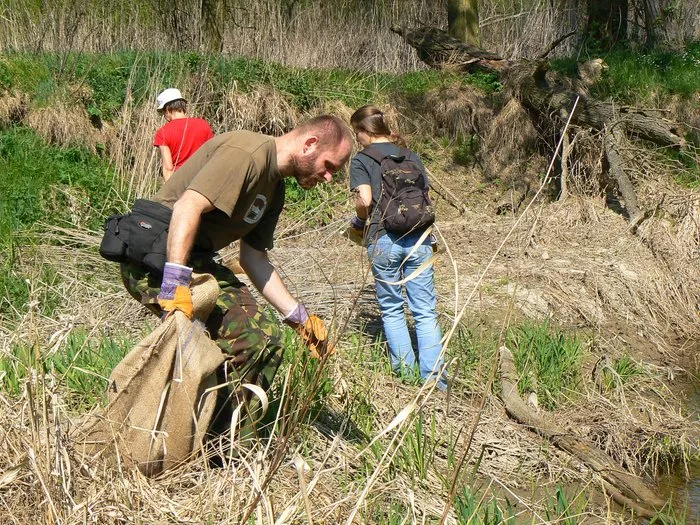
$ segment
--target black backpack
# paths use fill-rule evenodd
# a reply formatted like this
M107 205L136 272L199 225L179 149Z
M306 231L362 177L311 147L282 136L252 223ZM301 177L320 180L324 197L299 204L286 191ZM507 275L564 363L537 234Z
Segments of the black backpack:
M381 194L377 201L377 209L373 211L373 215L379 218L380 223L386 231L403 234L429 226L434 222L435 218L434 208L428 194L429 186L421 165L410 158L411 151L401 148L399 155L386 155L377 148L370 146L360 152L372 159L380 165L382 180L382 189Z

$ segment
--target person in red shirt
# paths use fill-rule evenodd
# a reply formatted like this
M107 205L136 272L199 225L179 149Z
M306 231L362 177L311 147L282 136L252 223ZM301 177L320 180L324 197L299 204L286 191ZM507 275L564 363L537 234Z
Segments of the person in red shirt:
M154 146L160 148L162 160L162 174L165 181L203 144L214 136L210 126L205 119L187 117L187 103L178 89L174 88L167 88L157 96L158 111L168 122L156 132Z

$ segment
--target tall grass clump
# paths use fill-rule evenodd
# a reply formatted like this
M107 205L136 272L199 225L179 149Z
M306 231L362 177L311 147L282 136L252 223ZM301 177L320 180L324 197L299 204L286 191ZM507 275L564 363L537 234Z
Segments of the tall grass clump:
M494 359L498 347L496 338L491 334L486 334L476 328L460 325L450 343L451 354L455 356L455 363L453 367L453 384L463 387L465 391L474 392L481 391L493 373Z
M545 508L545 514L547 518L547 522L554 523L560 523L564 525L575 525L581 522L581 518L584 510L587 504L587 499L582 497L580 494L570 501L563 487L557 486L554 495L549 496Z
M455 502L455 510L457 521L460 525L469 525L478 523L485 525L499 525L504 524L515 525L516 521L516 513L512 504L506 498L506 504L504 509L499 503L496 497L481 493L465 485L457 496Z
M576 335L569 335L547 321L539 323L528 322L518 327L509 329L506 337L508 346L512 349L519 377L519 392L536 392L539 404L547 409L554 409L562 401L562 397L567 397L579 388L581 380L581 362L583 351L582 341Z
M613 361L610 367L603 367L603 386L606 391L611 391L620 390L645 374L643 366L638 363L627 353L626 353Z
M12 344L10 348L3 351L0 361L0 390L13 397L19 397L24 390L26 382L36 373L52 378L56 391L62 394L62 398L71 411L82 412L106 401L105 393L110 372L122 359L135 342L125 337L102 336L96 337L84 330L73 330L65 334L58 333L48 348L42 348L39 342L19 341Z
M643 53L626 49L620 49L608 53L603 57L609 68L598 83L592 89L592 94L603 99L611 98L622 103L631 104L658 104L674 94L691 103L692 98L698 91L700 84L700 42L693 42L681 51L659 50Z
M313 421L323 415L325 399L332 393L332 379L324 361L311 358L309 352L292 329L286 328L283 335L284 359L277 373L273 387L270 392L270 407L266 416L266 421L271 430L281 437L285 437L298 430L300 424L306 424Z
M410 473L412 479L417 480L424 480L427 478L429 469L434 463L435 457L440 440L438 434L436 419L434 414L427 415L422 412L415 419L412 426L407 433L403 443L397 460L400 465L403 472Z

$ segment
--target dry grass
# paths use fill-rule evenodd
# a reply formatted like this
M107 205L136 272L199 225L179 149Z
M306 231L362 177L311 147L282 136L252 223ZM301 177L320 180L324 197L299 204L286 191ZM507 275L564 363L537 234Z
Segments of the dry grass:
M490 109L488 99L481 90L468 85L448 86L429 92L422 104L427 111L421 111L423 118L433 126L433 134L440 135L448 135L454 138L461 138L482 133L484 129L488 128L493 118L493 113Z
M354 340L347 331L327 371L333 388L323 401L323 413L313 422L298 423L286 442L277 437L222 469L212 469L202 457L152 480L125 466L99 462L81 465L73 454L66 426L71 419L52 374L30 376L21 398L0 397L0 411L5 421L0 442L0 481L5 519L16 524L59 520L65 523L136 521L238 523L250 510L258 523L294 523L312 520L317 523L373 523L376 510L390 502L403 502L417 523L441 516L454 466L448 458L463 451L469 429L479 415L464 475L475 469L482 484L517 503L517 510L540 524L546 522L546 489L595 477L567 455L542 445L536 435L504 418L500 405L483 384L465 389L459 375L449 399L396 381L372 361L373 338ZM605 333L606 320L624 318L646 335L675 350L665 336L670 325L692 338L692 305L682 301L696 294L698 278L672 282L641 242L627 232L625 221L594 202L580 197L565 205L552 205L526 216L502 251L508 263L495 262L477 295L469 294L485 262L510 226L511 219L471 212L457 222L439 225L456 258L457 275L444 260L437 268L441 310L446 318L453 317L471 295L468 311L497 316L503 304L512 301L516 311L525 310L534 295L522 296L507 291L504 279L541 297L560 320L583 324ZM665 370L649 364L647 374L622 389L603 395L588 384L586 402L559 413L579 435L593 440L632 469L651 470L664 461L663 443L681 443L681 456L697 449L696 429L676 412L680 401L670 398ZM37 268L36 293L44 286L39 269L61 259L61 295L71 308L51 319L38 317L33 309L0 339L3 353L20 339L37 340L42 348L53 334L76 328L143 326L145 320L112 277L87 283L83 277L86 266L101 268L98 274L112 275L115 269L94 255L97 234L56 229L52 234L61 246L41 245L18 260L23 269ZM284 224L273 257L305 304L332 321L336 338L349 317L352 332L358 321L372 312L371 283L363 251L339 238L340 223L296 237L283 233L300 229ZM415 473L401 461L421 414L439 437L423 480L417 481ZM602 519L605 508L589 502L583 513L591 520ZM627 347L622 339L598 345L600 351L616 353ZM367 449L368 440L380 436L378 450ZM540 215L533 238L530 219ZM457 523L451 510L445 523ZM529 492L534 479L541 490ZM282 458L278 469L271 457ZM69 248L79 242L89 248ZM481 413L478 400L486 398Z
M446 1L404 0L364 3L351 1L317 3L279 2L272 0L257 0L244 6L235 4L220 20L221 50L227 54L247 56L302 67L345 67L383 71L403 71L423 68L414 53L389 31L390 24L413 26L421 23L444 28L446 24ZM163 10L148 3L120 2L109 4L87 4L70 0L44 5L39 9L31 0L10 0L4 17L0 17L0 51L76 51L111 52L125 49L148 50L206 50L209 46L203 28L200 2L182 0L176 9ZM485 2L480 5L480 23L483 47L511 58L533 57L562 35L572 30L581 30L585 23L585 15L578 3L571 0L555 3L539 0L525 4L511 0L507 2ZM671 45L681 45L697 37L697 0L680 4L677 13L663 17L659 33L665 35ZM580 42L572 38L562 43L555 52L570 55L579 53Z
M536 154L540 137L531 120L523 107L515 98L509 100L505 106L494 118L486 129L483 149L486 159L485 168L488 179L500 179L506 186L510 186L517 181L533 186L533 177L542 172L547 160Z
M9 126L20 121L24 118L27 109L28 101L26 94L18 93L13 94L5 92L0 97L0 126Z
M65 147L79 145L87 148L94 152L98 144L103 144L110 141L108 131L100 131L93 126L85 109L81 106L56 100L48 106L29 109L23 121L49 143Z
M216 119L220 131L227 131L239 129L244 129L276 136L283 134L292 129L300 120L301 116L298 110L290 99L279 91L269 88L261 87L249 93L243 93L233 88L227 93L217 111Z
M543 444L534 434L508 420L485 382L456 374L450 399L399 382L377 364L374 341L359 332L379 321L365 252L340 237L352 207L339 207L327 225L311 230L307 224L321 212L310 209L305 217L282 220L273 258L302 302L329 320L340 345L327 370L333 389L323 401L324 411L315 421L300 421L289 435L260 443L258 448L221 469L214 469L201 457L156 479L147 479L122 464L76 462L66 430L72 417L53 374L31 373L19 398L0 395L0 521L12 523L238 522L251 511L257 523L373 523L377 511L393 501L406 504L410 523L440 519L455 466L449 455L468 453L462 481L473 471L481 482L518 503L518 511L535 523L546 523L544 492L530 490L533 483L548 490L583 479L595 484L595 477L570 457ZM568 419L570 430L593 440L636 471L649 471L664 463L663 443L681 444L681 456L698 450L697 428L677 411L681 401L670 396L668 373L679 369L651 362L684 362L688 349L676 339L698 341L698 206L696 193L669 189L659 211L632 236L625 219L605 208L598 192L600 161L591 136L578 130L576 163L572 169L574 196L561 203L532 208L513 229L513 216L496 217L475 206L462 216L437 223L452 256L443 255L436 270L442 319L452 322L466 310L462 323L509 321L518 316L552 316L563 324L583 328L607 340L592 351L612 353L631 349L647 355L647 374L624 389L602 394L586 382L585 399L553 417ZM37 246L20 249L15 269L32 282L31 308L11 325L0 326L0 353L9 354L15 343L31 340L40 351L78 327L95 333L104 328L141 337L148 319L118 283L115 268L95 255L99 233L55 228ZM328 10L297 17L279 42L265 48L266 38L246 39L247 29L229 37L244 42L237 51L304 65L336 61L338 54L364 57L364 67L395 69L418 67L414 58L383 41L366 52L350 33L337 32L338 46L323 44L315 15L329 17ZM158 186L157 158L151 139L161 120L150 105L138 106L129 96L106 146L129 195L148 195ZM261 89L245 94L233 89L227 95L216 122L217 132L239 127L279 134L303 117L282 94ZM470 88L447 88L428 97L430 110L414 121L416 109L388 112L397 130L417 130L425 121L457 135L482 130L489 117ZM493 171L503 178L509 166L541 172L544 161L521 156L537 139L536 130L526 127L522 107L510 104L501 111L484 137L487 151L496 151ZM76 137L94 145L96 131L83 111L65 103L49 110L30 109L25 121L55 143L67 144ZM420 414L434 423L439 439L423 480L398 464ZM469 192L449 160L440 156L430 168L459 196ZM42 317L37 306L48 291L62 296L63 304L52 317ZM0 117L12 120L22 113L22 98L4 96ZM636 178L644 204L654 207L657 190L651 177ZM516 30L533 32L533 40L510 52L526 53L551 36L524 23ZM609 509L592 501L581 517L603 522ZM548 10L536 8L517 19L559 23ZM347 117L353 110L338 102L329 102L321 109ZM163 36L122 32L125 37L160 43ZM43 46L58 46L65 34L50 31ZM391 5L403 17L424 13L426 6L401 10ZM22 45L22 32L4 37L4 45ZM58 284L45 281L44 268L58 271ZM86 212L75 198L72 210L77 223ZM484 13L486 28L499 26L495 13ZM269 12L271 33L281 15L276 8ZM125 10L125 25L134 20L137 6ZM82 41L85 48L98 45L90 33ZM368 441L379 436L377 451L367 450ZM474 439L468 450L466 436L474 426ZM202 99L193 97L193 114ZM451 510L445 523L457 522ZM160 87L153 84L151 101ZM182 90L198 92L193 84Z

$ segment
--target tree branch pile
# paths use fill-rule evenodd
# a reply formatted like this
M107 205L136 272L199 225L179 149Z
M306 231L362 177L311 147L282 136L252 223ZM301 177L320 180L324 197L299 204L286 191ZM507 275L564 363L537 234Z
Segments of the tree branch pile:
M561 76L551 71L549 62L545 59L511 61L496 54L459 41L440 29L425 27L410 29L394 26L390 29L400 36L417 51L418 57L433 68L455 71L462 71L468 74L483 72L496 74L504 86L507 95L517 99L528 111L538 129L561 129L563 124L567 120L577 98L579 99L576 110L571 119L572 125L599 132L603 138L601 149L605 154L609 173L616 181L630 220L636 224L644 214L638 204L634 186L629 177L620 151L627 139L643 139L659 146L680 149L685 148L685 141L678 125L647 110L622 106L609 101L598 100L588 94L584 80L573 85ZM553 45L542 56L550 52Z

